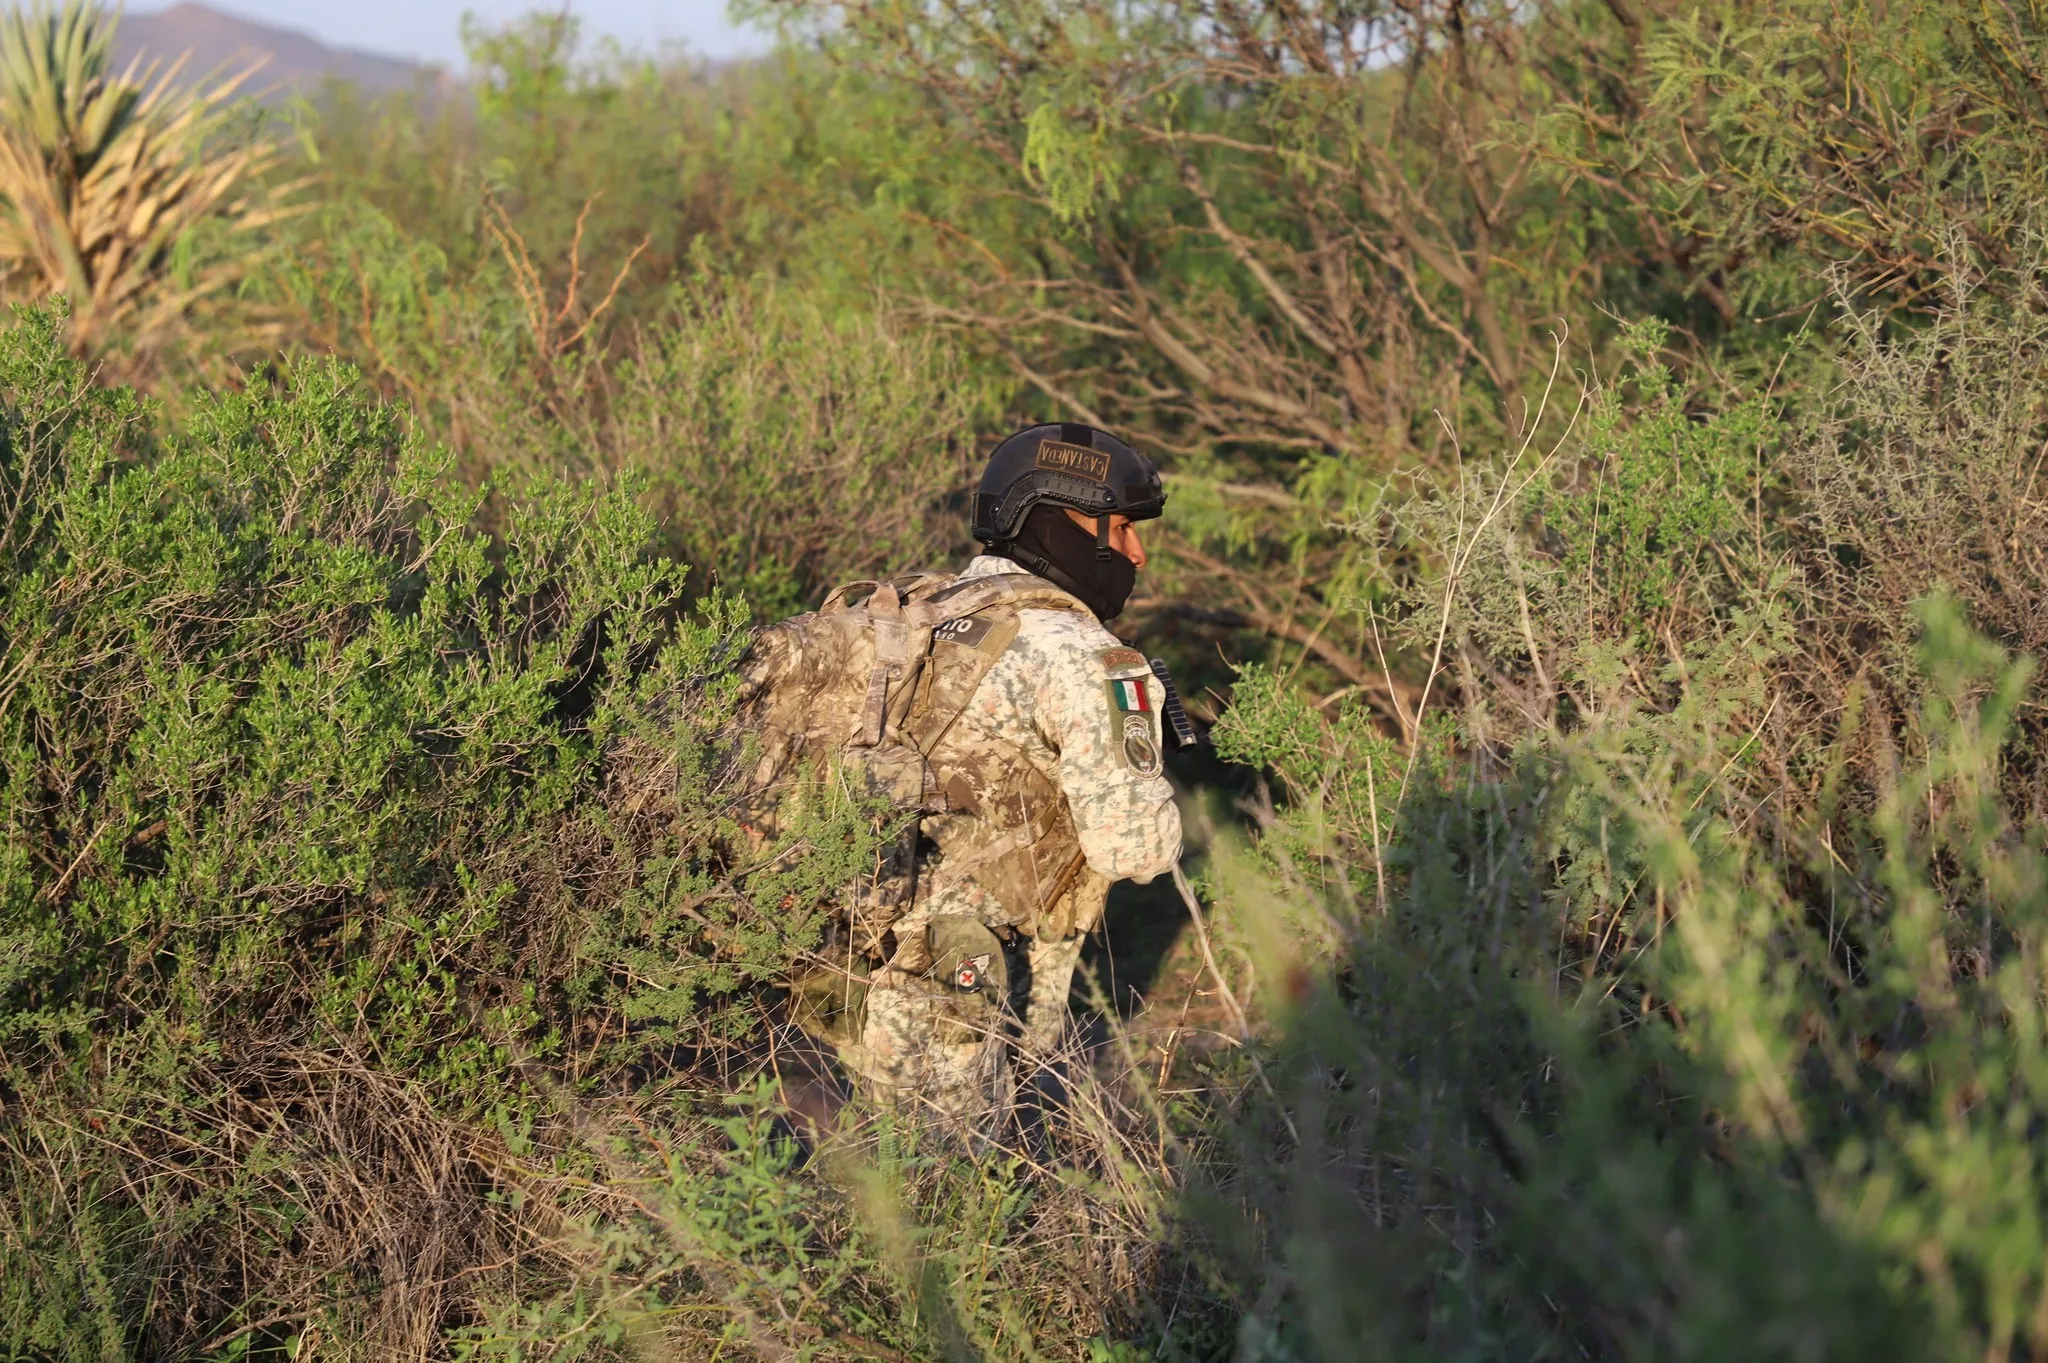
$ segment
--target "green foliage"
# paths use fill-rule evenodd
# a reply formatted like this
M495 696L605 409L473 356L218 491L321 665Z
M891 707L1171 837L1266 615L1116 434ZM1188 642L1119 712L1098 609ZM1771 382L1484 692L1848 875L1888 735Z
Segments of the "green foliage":
M2048 55L2039 13L2024 9L1891 0L1850 9L1811 3L1658 8L1640 31L1641 91L1625 123L1587 116L1590 110L1559 107L1546 121L1560 139L1550 154L1575 174L1592 165L1615 212L1646 215L1708 267L1702 281L1737 347L1758 320L1806 317L1828 305L1830 266L1842 270L1866 303L1907 309L1940 283L1950 232L1966 227L1978 265L2006 263L2036 229L2044 166L2039 140L2023 131L2038 115L2040 77Z
M988 424L1002 391L973 375L950 348L874 310L834 314L787 288L698 277L610 356L579 348L551 350L534 330L503 260L462 278L439 247L406 238L392 221L361 205L327 211L328 242L275 276L275 287L337 349L368 355L390 388L412 399L412 412L455 441L468 477L627 476L679 558L712 565L718 580L782 615L841 580L944 559L963 538L941 510L957 505L972 477L975 432Z
M1717 574L1716 552L1726 554L1744 529L1762 530L1749 518L1765 494L1779 490L1764 457L1779 435L1767 397L1755 396L1703 419L1688 409L1673 373L1656 359L1667 335L1663 326L1651 323L1627 330L1624 343L1638 364L1625 383L1596 391L1587 413L1582 477L1533 499L1531 509L1558 544L1556 567L1564 581L1585 586L1588 604L1597 599L1613 620L1633 620L1653 637L1672 611L1700 598L1699 579Z
M67 0L59 9L38 0L10 10L0 22L0 287L14 299L69 298L72 342L82 352L102 353L117 341L134 351L161 345L180 332L187 313L247 273L258 230L274 222L280 210L275 193L252 192L251 184L277 163L275 149L237 109L234 98L249 69L205 87L180 82L178 67L113 68L114 19L94 0Z
M632 489L548 480L477 493L446 477L449 460L335 362L297 362L242 392L196 396L178 424L128 391L97 388L63 350L57 316L33 312L0 337L0 549L8 569L0 594L0 947L0 1347L41 1357L96 1358L336 1349L359 1355L611 1356L628 1347L909 1350L1102 1330L1104 1302L1072 1291L1031 1301L1032 1275L1082 1272L1093 1226L1155 1205L1157 1152L1124 1151L1115 1123L1053 1170L968 1160L915 1126L800 1173L772 1086L721 1105L719 1066L756 1067L772 985L821 937L827 905L871 868L894 822L824 779L784 800L778 839L761 846L732 823L730 696L746 607L717 594L691 599Z
M395 223L408 241L435 246L459 277L498 256L497 244L486 228L493 206L507 214L554 292L566 281L580 224L580 259L605 278L644 240L646 249L617 306L619 320L637 320L661 305L664 288L688 263L692 241L719 223L718 88L687 68L670 69L615 53L584 58L574 18L538 13L496 30L473 19L463 28L472 77L460 92L433 89L405 93L378 104L339 90L306 134L321 176L325 204L367 208ZM292 240L317 247L331 238L324 228L293 232Z
M1486 553L1441 543L1429 558L1463 574L1416 591L1449 615L1444 668L1465 678L1455 757L1418 745L1365 809L1331 800L1356 732L1252 670L1218 736L1231 754L1277 772L1292 798L1256 845L1213 871L1275 1027L1269 1098L1244 1103L1204 1207L1230 1255L1213 1284L1245 1313L1240 1345L1274 1358L1355 1358L1361 1337L1391 1356L1814 1358L1849 1352L1956 1359L2038 1352L2048 1249L2036 1155L2048 1038L2037 1025L2044 905L2031 649L2017 657L1973 629L1947 584L1967 583L1974 613L2001 636L2022 639L2023 561L1998 572L1966 527L2026 486L2038 442L2041 385L2031 317L1979 313L1963 288L1948 312L1899 345L1867 326L1833 411L1784 427L1753 403L1701 418L1662 372L1597 396L1580 445L1525 485L1526 505L1481 526L1503 478L1427 501L1405 522L1419 534L1492 535ZM1309 859L1317 856L1383 887L1370 901ZM1344 1292L1322 1265L1361 1265L1371 1293ZM1278 1129L1299 1137L1278 1161L1261 1158ZM1906 656L1855 651L1900 637Z
M603 457L644 477L674 550L691 561L718 564L724 580L783 616L850 576L946 562L961 552L965 494L977 473L975 432L990 426L1000 393L977 381L948 347L889 318L872 314L833 315L790 290L707 285L697 298L679 301L664 327L646 332L637 355L617 368L601 446ZM572 459L557 430L539 425L525 439L496 442L510 460Z
M406 106L336 115L344 146L327 152L334 191L251 296L290 317L300 343L349 356L457 453L464 478L633 475L674 553L774 613L787 613L838 581L940 560L964 546L954 509L970 484L978 436L1000 422L1010 387L876 297L868 285L808 287L744 276L751 207L721 201L723 181L748 175L758 195L823 192L773 183L801 149L771 144L842 128L848 108L782 111L803 126L730 128L710 115L731 92L684 71L575 61L573 26L539 19L502 33L470 32L477 63L490 75L471 114L422 126ZM502 155L518 184L477 176L474 160ZM678 119L697 132L649 141L646 126ZM676 237L633 242L631 222L659 222ZM792 75L784 98L800 104L814 94L811 77ZM580 209L560 218L567 196L589 190ZM352 159L363 144L391 153L359 163ZM558 174L539 173L550 157L567 162Z
M721 71L583 50L561 15L467 30L474 78L461 92L331 105L305 131L320 195L238 296L286 358L208 337L161 406L85 382L38 313L0 345L0 1340L36 1357L268 1354L1179 1359L2008 1357L2045 1351L2043 897L2048 775L2029 668L2043 633L2040 23L2017 7L1903 3L1113 6L1078 0L925 9L852 0L771 7L789 40L771 59ZM786 614L834 580L956 556L976 451L1009 423L1099 416L1168 459L1174 492L1159 563L1125 625L1159 650L1217 658L1219 782L1256 827L1204 834L1215 934L1154 1011L1057 1075L1058 1110L967 1150L863 1109L799 1149L768 1086L774 991L890 823L825 779L801 791L788 837L758 849L728 820L720 717L745 611Z
M1289 819L1268 830L1261 848L1291 867L1325 866L1317 881L1348 900L1356 893L1381 893L1385 852L1392 837L1407 769L1405 757L1364 705L1344 704L1328 719L1282 678L1254 663L1239 670L1230 708L1211 732L1219 756L1228 761L1272 769L1280 778L1292 806Z
M605 1161L635 1171L629 1215L590 1220L591 1249L576 1283L551 1300L507 1302L485 1324L459 1332L458 1357L521 1358L533 1350L569 1359L614 1346L658 1347L666 1328L677 1327L720 1347L763 1339L769 1328L756 1312L800 1318L814 1313L818 1302L843 1298L872 1263L844 1240L840 1209L829 1188L795 1175L796 1146L775 1130L772 1085L729 1098L727 1114L712 1119L703 1135L722 1137L730 1152L718 1158L720 1177L707 1177L701 1156L663 1141L644 1153L615 1138ZM711 1288L715 1324L706 1325L705 1287Z
M1944 282L1943 309L1928 325L1899 340L1887 340L1880 317L1845 308L1863 354L1843 375L1852 400L1825 417L1800 453L1798 475L1813 491L1805 506L1809 533L1831 548L1823 585L1839 613L1863 627L1858 645L1897 683L1910 676L1917 598L1936 588L1958 600L1975 624L2010 649L2034 655L2046 644L2036 613L2048 572L2042 557L2039 486L2044 417L2036 357L2044 338L2038 285L2033 280L2041 244L2032 243L2015 272L1984 275L1963 264Z
M790 834L844 850L756 883L726 862L717 728L742 612L717 598L683 616L683 568L648 553L653 525L627 492L544 482L509 498L494 537L467 527L479 498L438 478L446 459L370 401L345 367L306 362L251 390L201 401L182 428L166 431L132 394L95 388L62 352L57 318L43 312L6 334L0 364L6 435L0 803L7 822L0 936L7 959L0 1021L8 1218L0 1237L9 1292L0 1328L15 1346L54 1347L95 1320L99 1349L169 1349L272 1308L375 1334L362 1301L434 1269L434 1222L403 1214L405 1182L374 1153L380 1139L417 1140L449 1178L471 1164L453 1133L534 1107L518 1056L574 1070L608 1054L614 1066L715 1026L717 1009L816 939L816 907L876 845L865 812L822 810ZM656 828L600 799L606 752L627 739L654 744L682 775ZM490 1236L491 1208L473 1199L452 1212L462 1235ZM225 1280L217 1264L260 1249L276 1271ZM65 1188L106 1192L71 1214Z
M1928 710L1915 727L1932 752L1853 834L1816 822L1766 833L1741 795L1699 778L1727 769L1747 745L1709 703L1595 723L1574 739L1529 747L1500 775L1411 782L1387 861L1405 868L1378 914L1293 877L1276 897L1271 866L1222 871L1276 1024L1275 1081L1301 1142L1275 1164L1255 1155L1280 1118L1266 1103L1249 1104L1210 1212L1236 1250L1215 1286L1258 1316L1265 1357L1350 1358L1364 1337L1391 1354L1492 1356L1823 1357L1843 1346L1963 1359L2021 1343L2043 1278L2031 1138L2042 1100L2017 1077L2041 1063L2030 1022L2041 853L1988 796L2029 669L2011 669L1944 606L1927 614ZM1330 821L1324 805L1291 811L1287 839ZM1930 869L1953 858L1962 882L1937 885ZM1342 1263L1360 1275L1340 1283L1322 1266ZM1356 822L1343 830L1361 846L1375 833ZM1777 850L1787 838L1802 850L1788 868Z

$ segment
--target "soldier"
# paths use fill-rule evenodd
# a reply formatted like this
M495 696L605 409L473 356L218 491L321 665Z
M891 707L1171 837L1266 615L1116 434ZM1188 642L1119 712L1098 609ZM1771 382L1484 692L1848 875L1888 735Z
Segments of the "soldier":
M935 676L980 676L929 757L946 811L926 816L914 897L891 931L895 951L870 977L859 1039L841 1047L842 1058L888 1096L911 1097L962 1119L985 1112L1007 1082L1003 1059L1010 1030L1025 1050L1042 1052L1058 1041L1084 936L1099 923L1112 881L1148 881L1174 867L1181 848L1181 824L1163 768L1161 715L1169 694L1143 657L1103 627L1120 613L1147 558L1135 522L1161 515L1165 495L1152 463L1109 433L1079 424L1033 426L1002 441L990 459L974 504L973 535L984 547L949 592L995 575L1015 575L1018 607L981 610L938 626L931 649ZM1013 961L1028 979L1012 980Z

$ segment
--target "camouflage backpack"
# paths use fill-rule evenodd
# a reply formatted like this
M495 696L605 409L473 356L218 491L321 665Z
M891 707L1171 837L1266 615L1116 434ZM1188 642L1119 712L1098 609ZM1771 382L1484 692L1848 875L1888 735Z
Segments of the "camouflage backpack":
M751 741L742 815L759 834L772 837L781 830L777 808L799 771L833 766L861 792L905 812L936 813L944 807L943 774L934 771L930 758L1016 630L1018 609L1086 610L1076 599L1040 579L1022 574L999 574L963 580L949 574L917 573L886 580L853 582L833 590L819 609L766 629L756 638L743 671L738 720ZM862 897L885 916L908 897L911 845L905 845L903 861ZM985 646L934 654L933 641L948 632L981 634Z
M777 624L758 635L743 670L738 719L749 741L740 816L757 835L768 839L781 832L780 806L800 776L830 771L902 813L925 815L946 809L945 772L935 771L931 758L1017 629L1021 608L1086 610L1076 599L1036 577L1006 573L965 580L947 574L917 573L886 580L853 582L834 590L818 610ZM840 908L842 939L826 949L833 960L796 969L790 982L794 1017L806 1031L837 1046L858 1039L868 970L883 954L883 939L915 895L918 830L913 820L891 844L875 871ZM933 650L936 638L976 638L977 648Z

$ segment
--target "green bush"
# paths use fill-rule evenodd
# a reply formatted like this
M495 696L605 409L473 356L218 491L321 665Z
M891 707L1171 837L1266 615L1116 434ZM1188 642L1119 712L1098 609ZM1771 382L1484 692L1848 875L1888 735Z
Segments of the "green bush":
M456 448L465 478L630 475L659 524L667 549L774 614L789 614L842 580L944 562L965 549L966 493L974 474L979 434L999 421L1005 387L976 374L946 342L877 307L832 309L786 286L728 279L707 270L675 289L657 313L605 345L551 335L529 308L517 246L463 273L437 245L406 237L393 221L357 202L327 209L320 240L275 274L271 286L326 346L355 357L432 432Z
M1381 912L1288 876L1269 842L1253 864L1217 875L1266 986L1277 1106L1250 1088L1199 1208L1230 1251L1213 1284L1244 1313L1239 1341L1260 1359L1384 1356L1732 1358L1977 1358L2038 1350L2048 1255L2036 1137L2048 1108L2039 974L2048 868L2037 827L2015 822L1997 799L2001 758L2030 677L1938 603L1923 612L1927 705L1904 735L1928 754L1881 791L1868 818L1830 823L1827 810L1772 810L1711 778L1739 763L1756 730L1688 700L1670 713L1596 722L1574 738L1530 747L1492 778L1467 768L1415 780L1381 851L1393 883ZM1334 824L1362 846L1374 843L1330 801L1310 798L1290 826ZM1318 780L1315 762L1271 750L1292 784ZM1284 1124L1300 1133L1266 1158Z
M2034 318L1974 310L1968 296L1901 344L1867 328L1833 411L1788 427L1749 404L1689 415L1657 371L1596 399L1580 446L1534 472L1511 463L1413 507L1401 523L1438 541L1406 599L1465 704L1403 753L1353 710L1319 711L1259 668L1246 669L1217 739L1228 754L1272 771L1289 797L1256 844L1213 871L1274 1029L1273 1050L1243 1097L1195 1203L1229 1253L1212 1284L1240 1311L1242 1358L1390 1356L1752 1358L2032 1356L2048 1346L2048 1190L2036 1152L2048 1111L2048 1039L2040 1020L2048 858L2038 819L2031 559L2007 534L2022 518L2043 430Z
M245 392L203 401L182 429L166 430L132 394L95 388L63 354L57 317L35 313L0 340L5 574L0 583L0 816L6 819L0 984L1 1179L0 1330L13 1346L83 1356L188 1350L266 1310L333 1318L391 1346L436 1335L444 1280L511 1233L489 1164L539 1112L519 1065L544 1065L559 1084L673 1043L816 932L815 891L873 844L859 810L807 831L843 851L755 883L721 869L716 734L726 673L744 640L738 608L715 596L686 615L682 567L649 554L653 526L627 493L549 484L510 497L496 537L466 528L479 497L437 479L445 461L335 364L297 364ZM677 774L662 808L637 817L599 798L605 750L628 740L656 746Z
M450 461L338 363L294 363L237 394L196 396L179 425L127 391L97 388L62 349L59 316L36 312L0 336L0 817L0 1351L42 1359L285 1355L570 1357L638 1348L864 1357L948 1349L946 1342L1084 1338L1137 1312L1160 1257L1120 1238L1159 1207L1158 1158L1143 1121L1086 1083L1060 1159L974 1161L910 1123L861 1128L801 1169L773 1088L751 1083L778 1044L772 984L818 939L826 906L874 862L892 820L823 782L794 798L781 841L759 847L732 824L731 671L747 640L745 603L690 591L633 489L546 481L476 492L445 476ZM472 523L492 496L494 532Z
M2016 9L1943 3L1396 7L1251 5L1240 33L1194 5L1131 11L1053 1L931 14L867 2L779 7L807 44L725 73L575 55L573 26L547 17L476 39L471 98L336 108L309 128L320 197L244 292L289 353L330 351L361 369L289 359L150 403L87 383L37 314L0 341L0 1350L40 1357L424 1356L1187 1359L2012 1357L2048 1354L2043 983L2042 559L2039 24ZM1043 1081L1065 1100L969 1150L857 1104L843 1129L788 1140L774 987L887 821L821 785L787 844L754 850L725 823L724 692L748 612L784 614L836 579L955 557L975 447L1007 422L1106 413L1174 465L1168 550L1128 619L1147 647L1234 662L1201 807L1245 813L1247 835L1196 825L1216 937L1180 949L1164 1003Z

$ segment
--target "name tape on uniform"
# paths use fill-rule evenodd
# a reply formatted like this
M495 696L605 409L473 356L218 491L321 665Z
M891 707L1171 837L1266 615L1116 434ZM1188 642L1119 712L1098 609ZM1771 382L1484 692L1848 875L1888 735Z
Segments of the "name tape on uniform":
M1065 473L1099 483L1106 483L1112 459L1108 453L1055 440L1042 440L1037 448L1035 465L1038 469Z
M979 645L995 626L994 618L985 616L964 616L945 621L933 629L934 642L952 643L971 647Z

